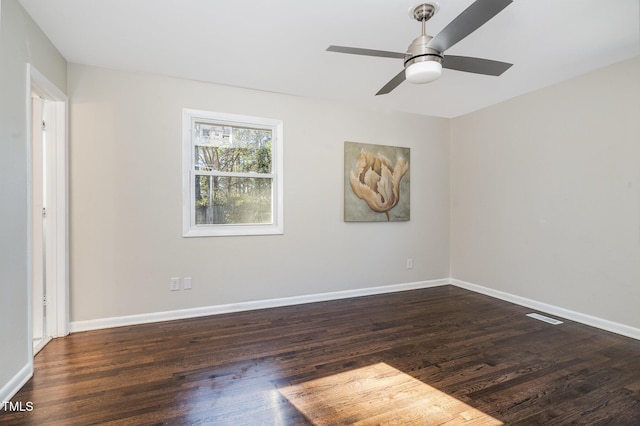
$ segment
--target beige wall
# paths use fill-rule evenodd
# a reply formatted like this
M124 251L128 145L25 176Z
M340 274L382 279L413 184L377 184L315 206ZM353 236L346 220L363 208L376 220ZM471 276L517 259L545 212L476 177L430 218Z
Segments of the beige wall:
M640 148L640 57L452 120L452 176L451 257L453 278L635 327L640 327Z
M151 75L121 72L69 63L69 94L71 101L71 321L78 321L328 292L445 278L449 276L449 120L347 107L340 104ZM281 236L187 238L181 237L181 133L182 107L282 119L284 123L285 191L285 234ZM411 222L398 223L345 223L342 219L344 140L411 147ZM169 292L171 276L193 276L193 291ZM413 270L406 270L406 258L413 258Z
M16 0L2 0L0 4L0 197L0 315L0 385L0 390L29 362L28 355L28 304L27 295L29 278L27 204L28 159L27 142L27 63L31 63L63 92L66 88L66 62L34 23Z

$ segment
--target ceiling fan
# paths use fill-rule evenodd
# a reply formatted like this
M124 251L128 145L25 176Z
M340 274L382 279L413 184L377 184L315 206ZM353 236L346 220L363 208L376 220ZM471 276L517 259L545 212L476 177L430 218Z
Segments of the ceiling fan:
M378 57L399 58L404 60L404 69L379 90L376 95L388 94L402 83L405 79L413 83L427 83L435 80L440 77L443 67L448 69L492 76L499 76L512 66L512 64L491 60L464 56L444 55L445 51L466 37L495 16L514 0L477 0L459 15L433 38L425 33L426 22L438 11L439 4L433 0L416 6L410 10L411 17L422 23L422 33L409 46L406 53L393 52L332 45L328 47L327 51Z

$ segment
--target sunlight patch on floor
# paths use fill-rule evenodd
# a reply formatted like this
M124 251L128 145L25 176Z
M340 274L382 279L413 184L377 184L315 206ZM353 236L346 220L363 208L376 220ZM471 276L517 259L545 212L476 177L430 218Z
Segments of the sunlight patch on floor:
M438 425L442 424L453 425L503 425L500 421L384 363L378 363L373 365L286 387L280 388L280 392L315 425L355 424L360 425Z

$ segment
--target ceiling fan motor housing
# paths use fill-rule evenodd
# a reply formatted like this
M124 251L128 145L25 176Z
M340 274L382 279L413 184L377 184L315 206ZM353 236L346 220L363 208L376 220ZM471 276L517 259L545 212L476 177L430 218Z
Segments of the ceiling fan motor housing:
M442 53L434 49L427 46L432 37L427 35L422 35L413 40L413 41L409 46L406 53L404 63L405 68L413 64L414 63L428 61L434 61L442 64L443 58Z

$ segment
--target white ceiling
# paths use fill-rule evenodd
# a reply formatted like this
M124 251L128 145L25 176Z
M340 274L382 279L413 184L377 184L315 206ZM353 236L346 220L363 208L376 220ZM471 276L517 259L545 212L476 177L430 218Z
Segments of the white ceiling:
M374 107L442 117L454 117L640 54L640 9L638 0L516 0L486 24L445 53L491 59L515 64L499 78L446 70L438 81L424 85L405 83L388 95L375 96L376 92L402 69L402 60L325 52L329 44L404 52L411 41L420 34L420 23L409 18L408 9L421 1L397 0L325 0L316 2L294 0L19 0L31 16L69 62L126 70L147 72L274 92L336 100ZM427 34L435 35L474 0L440 0L440 10L427 24Z

